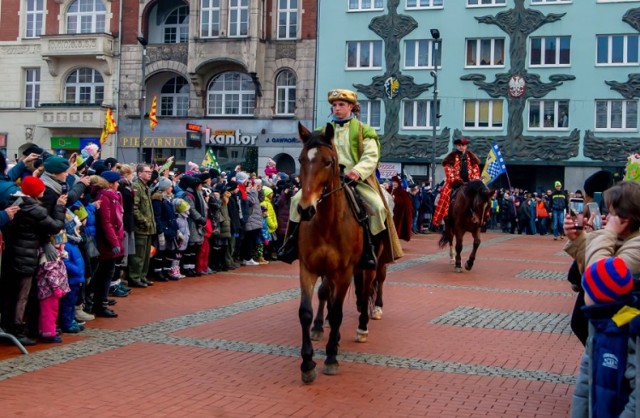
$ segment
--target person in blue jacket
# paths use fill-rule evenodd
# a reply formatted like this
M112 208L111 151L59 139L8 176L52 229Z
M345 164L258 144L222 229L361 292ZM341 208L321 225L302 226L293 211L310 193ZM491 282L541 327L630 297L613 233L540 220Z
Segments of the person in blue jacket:
M600 418L613 417L635 417L635 402L629 402L633 382L626 375L630 335L628 326L640 313L638 299L632 291L634 286L634 279L624 260L618 257L609 257L601 259L587 267L582 279L582 285L585 292L585 306L583 310L589 322L589 334L581 363L571 407L571 418L596 417Z
M63 260L67 270L70 292L62 297L60 303L60 323L62 332L69 333L77 333L84 330L84 326L80 325L76 320L76 303L78 299L81 287L85 282L85 263L78 245L82 240L80 232L80 228L82 224L78 217L71 210L67 209L65 220L65 229L67 240L64 247L66 254Z

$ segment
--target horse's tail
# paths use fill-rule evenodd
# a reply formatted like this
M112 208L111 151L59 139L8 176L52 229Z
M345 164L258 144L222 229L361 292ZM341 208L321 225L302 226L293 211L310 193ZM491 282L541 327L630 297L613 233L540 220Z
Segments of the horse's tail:
M440 248L443 248L448 245L452 241L453 235L453 228L445 222L445 227L439 240L438 244Z

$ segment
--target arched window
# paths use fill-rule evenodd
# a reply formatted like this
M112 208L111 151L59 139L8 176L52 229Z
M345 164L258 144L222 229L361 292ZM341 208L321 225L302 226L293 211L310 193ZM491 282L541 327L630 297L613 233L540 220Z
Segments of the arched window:
M162 27L164 43L186 43L188 39L189 8L186 6L181 6L172 11L166 18Z
M296 77L292 70L283 70L276 77L276 115L292 115L295 113L296 91Z
M161 90L161 101L160 116L187 116L189 105L189 83L184 77L178 76L171 79L164 84Z
M103 78L100 73L93 69L89 68L81 68L71 73L67 78L65 84L65 102L79 104L94 104L101 105L104 99L104 83Z
M106 9L102 0L75 0L69 7L67 14L67 23L66 28L68 34L89 33L105 33Z
M255 86L253 80L247 74L236 72L227 72L219 75L212 80L207 90L208 92L207 115L212 116L253 116L255 107Z

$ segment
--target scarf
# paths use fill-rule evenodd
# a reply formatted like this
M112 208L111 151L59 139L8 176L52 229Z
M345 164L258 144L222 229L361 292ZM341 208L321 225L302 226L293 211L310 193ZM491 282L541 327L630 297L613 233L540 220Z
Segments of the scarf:
M341 126L341 127L345 125L344 124L349 122L354 116L352 113L348 118L344 119L340 119L338 118L334 115L332 115L331 120L333 122Z
M64 185L57 180L53 178L46 172L45 172L41 175L40 179L44 182L45 186L51 188L57 195L61 195L62 193L62 186Z

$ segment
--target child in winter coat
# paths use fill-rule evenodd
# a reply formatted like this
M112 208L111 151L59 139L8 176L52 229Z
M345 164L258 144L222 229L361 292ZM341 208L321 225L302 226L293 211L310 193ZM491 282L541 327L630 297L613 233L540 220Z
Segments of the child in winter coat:
M572 403L571 414L572 418L593 417L635 417L635 402L630 402L631 387L635 387L635 377L633 373L625 375L629 354L629 323L640 314L637 297L632 294L634 283L633 277L622 257L608 257L600 260L588 266L582 278L582 285L585 292L585 304L583 310L589 321L589 335L581 363Z
M62 232L53 237L59 256L55 261L48 261L44 253L41 258L41 264L37 274L37 278L38 298L40 302L39 329L41 337L41 341L47 343L58 343L62 342L62 338L57 335L56 328L59 310L59 302L62 297L70 291L67 279L67 271L62 258L67 256L64 249L65 234Z
M176 237L176 259L172 266L171 274L182 278L187 277L181 272L185 269L182 263L182 257L189 244L190 233L188 219L190 210L190 206L184 199L178 198L173 201L176 214L176 220L178 227Z
M85 282L85 263L79 245L82 240L80 230L82 223L78 217L71 210L67 210L65 226L67 241L64 247L67 256L63 259L67 272L70 291L60 300L60 325L63 332L68 333L77 333L84 330L84 326L76 321L76 304L80 293L81 287Z

